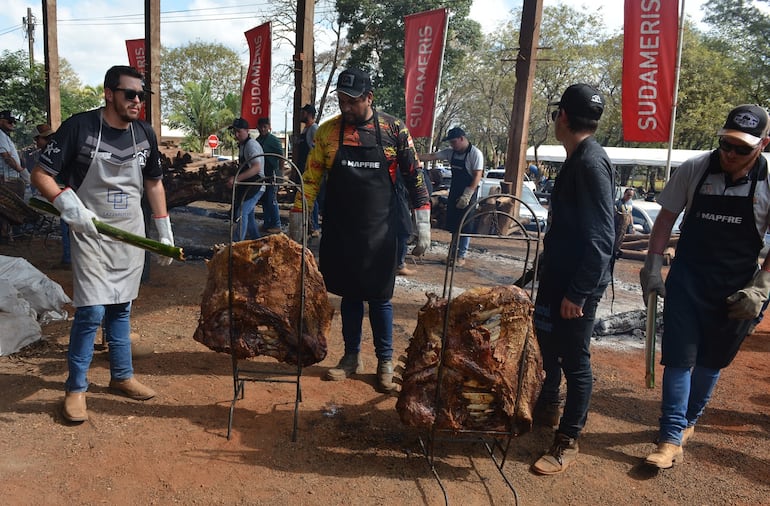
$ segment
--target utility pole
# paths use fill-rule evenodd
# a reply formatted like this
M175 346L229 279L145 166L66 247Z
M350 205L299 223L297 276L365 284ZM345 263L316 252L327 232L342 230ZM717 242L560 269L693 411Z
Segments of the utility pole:
M160 8L160 0L145 0L144 4L145 10L145 85L152 91L147 98L145 105L146 119L151 125L160 141L162 133L161 128L160 90L160 28L161 21Z
M47 100L48 122L54 129L58 129L61 122L60 79L57 28L57 9L56 0L43 0L43 22L44 44L44 53Z
M530 112L531 92L534 80L537 54L537 46L542 18L543 0L524 0L523 4L519 43L519 49L516 59L514 101L509 128L509 134L505 167L505 181L513 183L509 193L520 195L526 161L526 153L528 138L528 120Z
M26 26L28 42L29 52L29 60L30 70L34 69L34 41L35 19L33 15L30 6L27 9L27 16L23 18L23 22Z
M294 59L295 85L292 132L292 140L301 133L301 118L300 111L304 104L312 102L313 93L314 53L313 29L314 23L314 0L297 0L297 9L295 54ZM292 160L296 163L298 154L293 150Z

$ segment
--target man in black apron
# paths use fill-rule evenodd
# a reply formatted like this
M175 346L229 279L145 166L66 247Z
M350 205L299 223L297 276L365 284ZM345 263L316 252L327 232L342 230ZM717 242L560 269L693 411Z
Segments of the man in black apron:
M457 266L463 266L470 243L470 237L466 235L459 237L459 229L460 223L469 207L475 206L478 196L478 188L483 174L484 162L483 153L475 146L470 143L464 130L460 127L450 128L442 142L449 142L450 148L444 149L431 154L420 154L419 158L424 162L438 160L450 161L452 175L449 193L447 200L446 219L444 229L453 233L453 246L457 246ZM473 233L474 229L473 215L469 213L462 231L463 234Z
M646 464L664 469L683 459L683 446L694 433L694 427L710 398L722 368L731 363L770 291L770 258L765 258L761 269L757 270L757 261L769 220L770 196L767 161L761 153L767 145L769 124L767 111L756 105L740 105L730 112L723 128L718 131L719 148L713 152L688 160L676 170L657 200L662 206L652 230L648 254L639 275L646 302L648 293L656 292L665 298L661 362L664 366L660 426L657 450L646 458ZM663 250L668 243L674 222L682 209L687 209L674 260L664 285L662 278Z
M552 114L555 136L564 146L567 157L555 181L550 203L548 230L544 238L534 316L534 324L543 359L546 376L534 413L535 423L551 426L558 425L551 448L532 465L534 473L549 475L563 472L576 460L578 453L578 439L586 422L591 398L593 378L590 357L590 343L597 306L610 280L614 238L614 190L612 166L606 153L593 136L604 109L604 100L597 90L585 83L568 86L559 102L549 104L558 107ZM559 420L561 374L566 378L566 395L563 412Z
M315 147L310 151L303 178L307 207L312 208L323 177L327 175L319 264L328 291L341 296L342 329L345 345L345 353L338 365L327 372L326 380L343 380L351 375L364 373L360 352L364 301L368 302L376 355L378 359L377 380L378 391L393 391L392 304L397 258L397 237L406 221L411 227L410 206L416 210L419 238L413 254L422 255L430 243L430 216L429 197L417 165L412 139L402 121L372 108L373 95L370 77L358 69L348 69L339 75L336 89L341 113L320 126L315 137ZM302 214L302 197L298 194L290 218L290 236L301 242Z
M105 107L74 115L63 123L46 147L32 175L34 186L61 212L61 218L70 225L73 278L73 304L76 308L71 331L67 358L69 373L65 385L66 391L62 414L69 422L87 421L86 394L89 384L87 375L92 359L96 332L103 322L109 347L111 390L137 400L146 400L155 396L155 392L134 378L130 338L130 317L132 301L137 297L145 257L144 250L100 234L93 223L94 218L137 235L146 235L141 205L142 195L148 199L161 243L173 245L173 236L167 210L156 136L149 124L138 120L145 93L142 76L134 67L114 66L106 72L104 84ZM55 179L58 175L67 186L62 191ZM172 259L163 257L160 263L168 265Z

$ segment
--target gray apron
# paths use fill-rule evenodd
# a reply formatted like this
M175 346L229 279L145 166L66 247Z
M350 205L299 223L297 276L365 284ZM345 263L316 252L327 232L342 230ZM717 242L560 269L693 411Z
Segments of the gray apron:
M137 298L145 256L141 249L102 235L92 237L72 232L72 260L74 292L73 303L76 307L127 303ZM130 126L134 149L134 157L124 162L114 162L108 153L99 153L102 134L103 121L100 115L100 128L91 163L77 194L87 208L94 212L99 220L137 235L145 236L145 228L141 205L143 189L143 178L136 146L133 125Z

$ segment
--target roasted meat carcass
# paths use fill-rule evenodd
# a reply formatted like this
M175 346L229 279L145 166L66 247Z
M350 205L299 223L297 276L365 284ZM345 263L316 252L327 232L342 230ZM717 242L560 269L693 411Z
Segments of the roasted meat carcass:
M301 289L301 246L282 233L255 240L238 242L218 250L207 264L209 273L201 304L201 315L194 339L216 351L230 353L229 295L228 282L229 251L232 246L232 282L233 288L232 307L234 327L235 353L239 359L265 355L290 364L296 364L300 353L303 367L323 361L327 353L326 336L330 329L333 313L323 279L312 254L306 249L305 266L305 305L302 335L298 337Z
M419 310L417 325L407 350L406 364L402 376L402 387L396 407L403 424L429 428L435 423L436 428L454 430L485 430L521 433L531 429L533 408L542 385L542 361L532 322L533 305L526 292L516 286L476 287L451 300L443 366L439 377L439 364L442 353L442 337L447 301L429 293L427 303ZM437 386L440 378L441 383L437 400Z

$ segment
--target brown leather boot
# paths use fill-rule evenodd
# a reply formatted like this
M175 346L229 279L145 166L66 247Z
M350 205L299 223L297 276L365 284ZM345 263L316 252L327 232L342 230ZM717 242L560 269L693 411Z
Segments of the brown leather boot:
M133 375L131 378L124 380L111 380L109 386L114 392L122 394L136 400L148 400L156 395L155 391L139 382Z
M88 420L86 401L86 392L66 392L62 412L63 417L70 422L83 422Z
M577 439L571 438L564 434L556 432L554 437L554 441L550 449L538 460L532 466L532 471L538 474L545 475L549 475L558 474L564 472L570 465L576 461L579 451L579 447Z
M662 469L668 469L673 467L674 463L683 461L683 451L682 446L678 446L674 444L664 442L658 444L657 450L648 456L645 460L646 464Z
M378 361L377 380L377 391L384 393L388 393L393 391L396 389L396 385L393 381L394 371L393 362L389 360L385 361Z
M357 374L362 374L364 371L364 366L360 356L360 354L345 354L338 363L336 367L329 369L325 375L324 379L328 381L339 381L344 380L350 376Z

